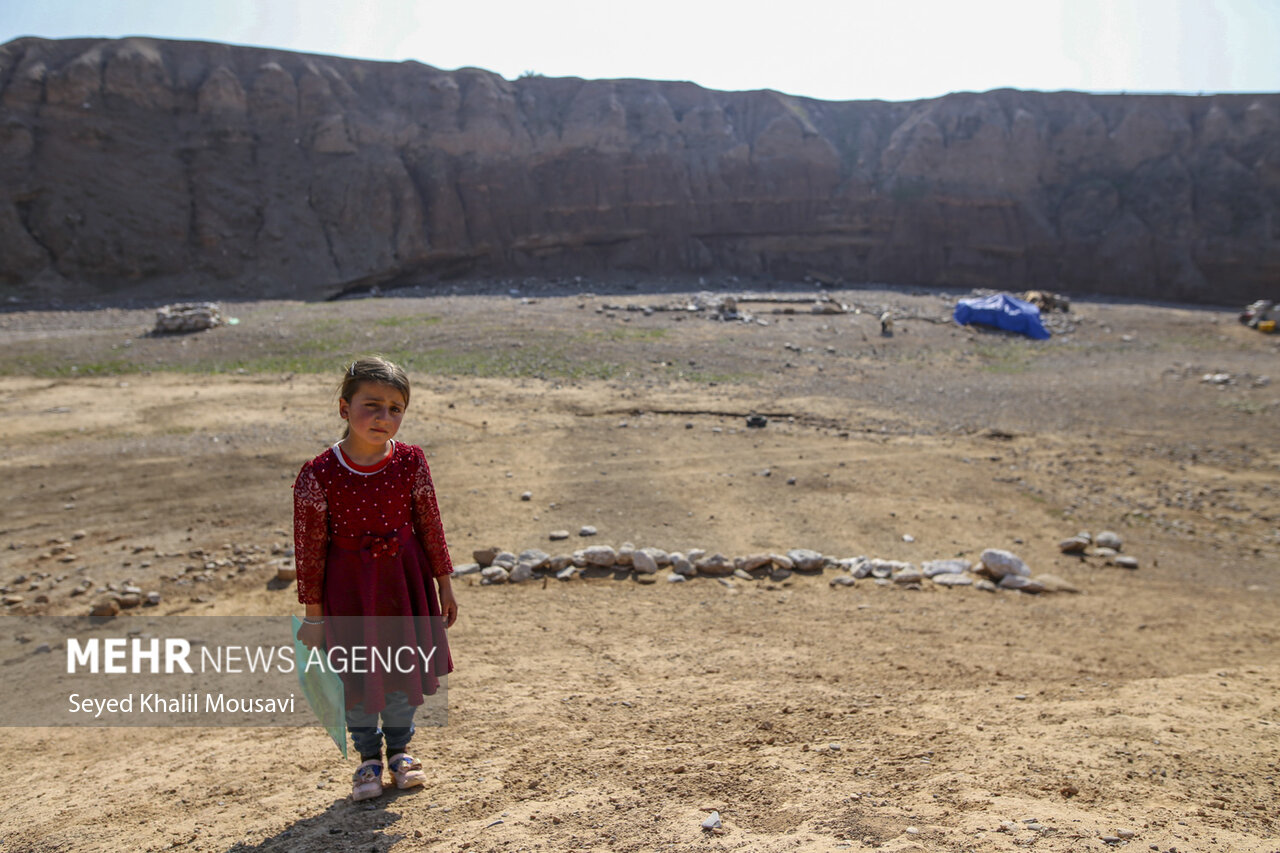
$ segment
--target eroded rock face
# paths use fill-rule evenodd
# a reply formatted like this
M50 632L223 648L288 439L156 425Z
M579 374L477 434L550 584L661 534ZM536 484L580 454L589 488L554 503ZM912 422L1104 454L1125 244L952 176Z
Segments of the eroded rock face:
M51 288L64 295L161 290L168 297L245 295L323 297L353 286L429 280L433 275L614 270L743 273L840 281L1072 290L1218 302L1254 299L1280 277L1280 95L1108 96L1004 90L907 103L815 101L771 92L716 93L691 84L528 77L513 82L474 68L447 73L418 63L376 63L223 45L136 39L18 40L0 47L0 289L33 295Z

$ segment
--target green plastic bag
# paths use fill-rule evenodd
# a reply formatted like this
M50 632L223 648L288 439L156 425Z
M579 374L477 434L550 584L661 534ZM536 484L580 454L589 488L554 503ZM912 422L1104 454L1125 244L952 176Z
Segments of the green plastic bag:
M339 676L327 667L327 661L321 656L322 663L308 667L307 665L311 652L297 637L303 622L293 615L292 620L296 668L302 691L321 724L329 733L345 759L348 755L345 720L345 693L343 684Z

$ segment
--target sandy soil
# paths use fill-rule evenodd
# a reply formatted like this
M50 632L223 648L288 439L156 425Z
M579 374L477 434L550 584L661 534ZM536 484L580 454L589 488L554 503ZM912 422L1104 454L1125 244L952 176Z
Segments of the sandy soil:
M265 637L299 611L294 590L269 583L290 537L290 484L299 466L335 436L333 389L344 356L383 350L409 362L416 386L402 438L428 449L455 562L488 544L555 551L548 530L596 525L595 543L719 550L732 555L807 546L831 555L923 560L1007 547L1082 591L1049 595L829 584L833 571L783 580L643 584L613 577L491 586L460 577L447 727L421 730L415 742L430 775L427 788L357 805L346 800L350 769L319 728L14 728L12 769L0 782L0 849L30 851L502 850L1039 850L1280 851L1280 657L1279 339L1241 328L1227 311L1077 300L1069 332L1043 344L941 323L955 294L861 291L833 294L862 314L772 314L783 306L744 304L770 325L715 322L700 315L606 309L675 300L675 293L570 294L550 287L518 297L483 292L325 304L239 303L227 308L240 324L186 337L149 338L145 307L0 314L0 583L24 599L0 613L0 658L15 673L39 668L42 643L58 658L68 636L180 629L191 617L258 619ZM80 578L161 591L163 602L90 627L89 595L70 595ZM1120 533L1141 567L1131 572L1058 553L1060 538L1108 528ZM899 315L895 336L882 337L873 315L888 306ZM225 561L203 581L187 568L206 559ZM1200 381L1210 371L1234 376L1223 389ZM712 808L724 822L714 834L699 827ZM750 412L768 413L766 429L744 427Z

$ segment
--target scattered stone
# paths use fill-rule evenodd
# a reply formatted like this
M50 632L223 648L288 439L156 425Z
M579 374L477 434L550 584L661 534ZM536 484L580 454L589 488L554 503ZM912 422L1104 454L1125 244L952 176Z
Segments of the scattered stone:
M1058 546L1061 552L1070 554L1083 553L1090 543L1088 539L1083 538L1079 536L1074 536L1058 542Z
M685 555L688 560L695 563L707 553L705 549L694 548L687 551Z
M566 581L572 579L578 570L575 566L569 565L556 572L556 578L559 580Z
M652 574L636 573L631 575L632 579L639 583L646 584L651 584L656 582L656 575Z
M475 573L480 571L482 567L479 563L475 562L454 566L454 575L461 576Z
M160 604L162 599L161 594L157 591L151 591L146 594L144 602L144 606L152 607Z
M998 588L994 583L985 578L978 581L974 584L975 589L976 589L988 592L997 592Z
M767 426L768 421L766 417L761 415L749 415L746 420L746 426L749 428L763 428Z
M708 817L701 822L701 829L709 831L722 828L722 822L718 811L712 811Z
M531 491L525 491L520 495L520 500L526 502L531 501L533 495Z
M1092 552L1093 556L1102 558L1109 562L1112 558L1116 557L1118 553L1115 549L1108 547L1095 547Z
M561 554L550 558L548 562L548 568L552 571L558 572L566 568L574 566L574 560L573 556L566 554Z
M1128 555L1119 555L1114 557L1113 562L1115 566L1126 569L1135 570L1139 568L1139 563L1136 557Z
M733 576L742 580L751 581L755 580L754 576L744 570L736 567L733 571Z
M580 528L579 535L581 537L588 537L597 535L597 529L591 525L585 525Z
M829 582L829 586L854 586L856 583L856 579L851 575L838 575L832 578Z
M633 566L633 556L635 549L634 543L625 542L619 548L617 552L616 565L621 566Z
M1030 570L1022 559L1011 552L1005 550L988 548L981 553L980 561L989 576L997 580L1011 574L1026 577L1030 577Z
M514 567L517 560L516 555L508 551L503 551L495 556L492 565L501 567L509 571Z
M569 530L554 530L549 533L549 539L552 541L556 541L568 539L570 536Z
M127 593L118 596L118 603L122 609L132 609L141 605L142 601L141 595L136 593Z
M817 571L822 569L825 563L825 557L821 554L810 549L796 548L788 551L786 556L792 561L794 569L800 571Z
M522 561L517 563L509 572L508 579L509 583L520 583L529 580L533 577L533 569L531 564Z
M23 603L25 599L23 595L11 594L3 596L3 604L6 606L11 606Z
M686 582L688 577L675 571L670 572L666 578L667 582L674 583Z
M48 643L42 643L34 649L33 654L52 653L52 646Z
M84 530L77 530L71 534L71 540L79 540L84 538L87 536L87 532Z
M494 565L485 568L480 572L485 583L492 584L505 583L509 578L509 572L504 567Z
M120 607L115 599L110 597L101 599L93 604L90 611L90 617L92 621L99 622L105 622L113 619L120 613Z
M866 561L867 573L876 578L888 578L898 572L915 569L914 565L908 562L875 558ZM853 575L859 576L856 570Z
M915 542L915 537L910 534L903 534L901 538L904 543L910 544Z
M969 561L961 559L943 559L923 562L921 569L924 576L928 578L933 578L939 575L948 574L954 575L961 574L969 570L970 566Z
M583 552L583 556L585 561L588 565L602 567L611 567L615 565L617 554L613 547L605 545L587 547Z
M770 558L773 566L778 569L782 569L790 571L794 569L794 563L790 558L779 554L771 554Z
M945 587L950 587L969 586L973 584L973 579L965 575L945 573L932 576L931 579L935 584Z
M1096 544L1100 547L1113 549L1118 552L1122 549L1122 540L1120 536L1113 531L1101 531L1096 538Z
M486 568L491 565L498 554L502 552L501 548L494 546L492 547L477 549L473 551L473 558L478 565L482 568Z
M645 549L632 552L632 566L634 571L638 574L652 574L657 572L659 567L654 559Z

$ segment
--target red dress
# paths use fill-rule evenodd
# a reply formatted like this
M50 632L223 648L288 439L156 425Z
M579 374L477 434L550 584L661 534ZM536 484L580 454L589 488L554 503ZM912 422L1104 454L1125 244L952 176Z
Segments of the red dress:
M421 448L394 441L392 451L382 462L370 467L354 465L336 444L303 466L294 485L294 528L298 598L302 604L323 604L327 645L334 659L348 661L351 672L342 673L348 710L358 703L370 714L384 709L388 692L405 691L410 705L419 705L439 687L439 677L453 670L443 618L433 578L453 572L429 469Z

